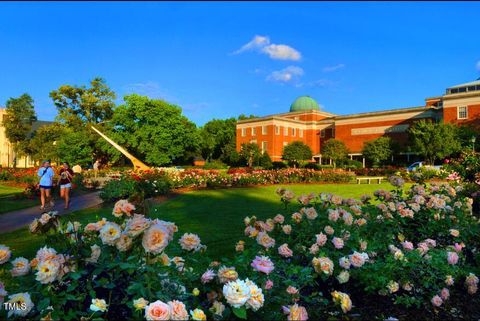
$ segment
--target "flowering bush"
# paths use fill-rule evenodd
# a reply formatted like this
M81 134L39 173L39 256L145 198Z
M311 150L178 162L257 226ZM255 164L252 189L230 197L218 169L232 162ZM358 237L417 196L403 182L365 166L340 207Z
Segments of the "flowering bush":
M7 246L0 246L0 300L24 303L27 309L9 311L7 316L62 319L112 319L183 320L228 319L291 320L346 319L360 313L361 318L373 319L390 310L395 303L428 318L439 315L447 319L472 316L458 302L467 304L478 297L479 270L478 249L479 221L472 214L471 199L460 195L463 186L446 184L414 185L407 193L402 189L403 179L396 177L389 179L396 189L375 191L375 203L367 196L357 200L324 193L295 196L291 191L281 188L276 191L288 210L297 200L301 208L287 217L279 214L265 220L245 217L245 238L235 244L236 256L212 261L198 235L187 233L179 235L175 224L137 214L135 206L124 199L114 205L111 220L103 219L82 226L77 222L62 223L55 213L48 213L32 223L29 229L35 233L49 234L46 243L32 260L15 257ZM363 306L380 301L384 309L374 316Z

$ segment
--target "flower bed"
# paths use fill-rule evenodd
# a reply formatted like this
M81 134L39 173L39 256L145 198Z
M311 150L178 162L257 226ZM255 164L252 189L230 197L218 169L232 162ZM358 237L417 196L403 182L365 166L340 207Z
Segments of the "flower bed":
M143 192L145 197L150 197L167 193L171 188L175 189L180 188L211 188L234 187L275 184L327 182L336 183L346 183L352 181L354 174L350 172L340 171L318 171L307 169L260 170L248 170L238 169L234 171L225 172L216 170L191 169L183 171L175 171L151 170L138 173L132 172L126 172L117 179L112 180L105 185L101 197L105 200L117 200L121 198L128 198L137 193ZM160 184L163 188L158 188Z
M25 303L25 310L10 310L7 315L33 318L48 317L65 320L85 318L166 320L245 319L265 320L350 319L383 319L398 305L408 317L453 319L458 318L479 318L478 302L479 265L478 254L479 220L472 215L471 199L460 195L463 186L445 184L415 185L405 194L401 188L403 179L395 178L390 180L397 187L391 191L377 190L373 196L379 201L377 205L371 204L368 195L359 200L323 193L296 196L284 187L277 190L280 199L288 209L295 200L301 204L301 209L290 216L275 215L264 221L251 217L245 217L245 238L234 245L237 253L233 259L210 259L198 235L187 233L177 237L178 228L172 223L135 214L135 207L124 199L116 203L110 220L104 219L82 226L77 222L62 223L55 213L45 214L30 225L31 232L48 234L46 243L32 260L14 257L8 248L0 245L0 300L6 299L10 303ZM383 309L374 314L367 309L372 302L381 302Z

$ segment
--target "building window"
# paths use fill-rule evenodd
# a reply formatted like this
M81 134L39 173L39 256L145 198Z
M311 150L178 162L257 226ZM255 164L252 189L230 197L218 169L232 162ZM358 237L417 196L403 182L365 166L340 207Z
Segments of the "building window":
M250 140L250 143L252 143L256 144L257 142L257 140Z
M267 126L262 126L262 135L267 135Z
M267 150L267 141L262 141L262 145L261 147L262 153L266 152Z
M246 136L246 128L242 128L241 131L241 136L244 137Z
M322 129L320 132L320 137L323 138L325 137L325 129Z
M457 110L458 115L457 116L458 119L467 119L468 117L468 111L467 106L459 106Z
M280 126L275 126L275 133L276 135L280 135Z
M285 126L284 129L284 136L288 136L288 127Z
M296 128L292 128L292 136L296 136Z
M284 140L283 145L284 147L288 145L288 142L285 142Z
M299 129L299 136L302 137L303 137L303 129Z
M257 128L253 127L251 129L252 136L256 136L256 129Z

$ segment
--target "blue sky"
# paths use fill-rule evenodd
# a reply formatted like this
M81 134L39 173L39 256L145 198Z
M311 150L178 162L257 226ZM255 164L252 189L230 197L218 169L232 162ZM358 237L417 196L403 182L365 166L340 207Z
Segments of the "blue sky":
M213 118L224 118L241 114L265 115L288 111L289 105L299 95L311 95L322 105L325 111L342 114L422 105L425 97L442 94L446 87L477 79L480 75L480 42L478 36L478 18L480 14L480 3L456 2L313 3L309 2L253 3L234 2L216 3L173 3L131 2L111 3L79 2L15 3L0 3L0 107L9 98L27 92L34 97L39 119L50 120L57 114L48 93L63 84L85 84L95 76L104 77L119 97L120 104L124 95L134 92L168 100L181 106L187 116L199 125Z

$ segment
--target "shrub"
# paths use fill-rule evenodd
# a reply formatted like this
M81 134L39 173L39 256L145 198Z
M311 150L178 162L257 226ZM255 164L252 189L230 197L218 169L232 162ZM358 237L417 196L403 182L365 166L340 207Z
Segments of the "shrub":
M275 161L273 162L272 163L272 169L284 169L288 167L284 162L280 161Z
M178 236L175 224L137 214L134 206L125 200L117 201L110 217L83 226L77 222L65 222L53 212L44 214L30 225L30 232L48 236L34 259L14 258L9 248L0 245L0 293L3 297L8 292L7 302L12 303L18 300L26 303L26 309L12 313L20 319L133 319L150 318L152 309L163 314L164 319L188 319L188 313L200 319L305 320L384 319L385 312L400 311L415 319L457 319L458 315L471 316L479 314L477 302L479 263L478 257L480 224L472 214L471 199L459 195L464 186L447 184L415 185L406 193L402 187L404 180L392 176L393 191L378 190L374 193L376 204L371 204L368 197L357 200L324 193L297 196L285 188L276 190L282 203L294 214L285 216L279 214L263 221L253 216L244 218L246 236L235 244L236 255L232 258L208 258L208 251L198 235L188 233ZM381 303L380 316L368 310ZM297 171L289 171L287 175L300 177ZM2 309L0 317L5 318L7 312Z
M203 167L203 169L207 169L205 170L212 169L227 169L228 167L229 166L219 160L212 160L214 161L207 162Z
M127 176L123 176L119 179L114 179L107 182L103 187L99 195L102 200L106 202L110 202L115 201L121 199L127 199L135 193L137 185L134 180Z

